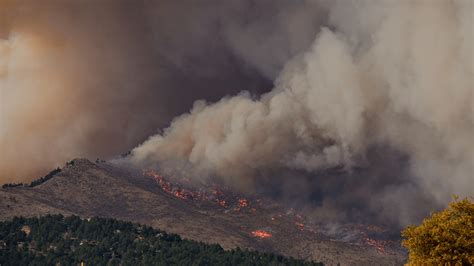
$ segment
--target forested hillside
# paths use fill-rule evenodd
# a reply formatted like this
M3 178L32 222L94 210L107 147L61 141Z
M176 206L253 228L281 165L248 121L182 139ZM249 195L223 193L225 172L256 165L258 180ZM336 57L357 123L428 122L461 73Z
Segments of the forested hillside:
M112 219L98 218L83 219L77 216L64 217L60 215L48 215L38 218L15 218L9 221L0 222L0 265L75 265L83 262L87 265L231 265L323 265L319 263L312 263L276 255L238 249L227 251L223 250L219 245L210 245L194 241L181 239L178 235L170 234L150 227Z

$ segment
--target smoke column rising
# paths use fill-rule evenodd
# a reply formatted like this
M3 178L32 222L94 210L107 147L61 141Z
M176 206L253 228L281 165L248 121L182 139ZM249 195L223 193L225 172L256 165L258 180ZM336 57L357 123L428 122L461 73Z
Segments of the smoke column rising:
M0 171L0 181L5 182L17 182L31 180L75 157L109 158L128 151L161 128L167 126L171 118L188 110L196 99L215 101L224 96L246 89L257 95L271 88L271 81L286 60L309 45L312 37L307 36L307 32L317 31L309 26L320 19L302 6L281 2L270 9L265 1L242 1L226 4L213 1L183 1L81 0L7 0L0 2ZM268 40L288 39L293 39L267 48L259 44ZM287 28L290 21L307 27L298 32ZM253 59L254 53L261 56Z
M7 0L0 3L0 177L2 182L28 181L75 157L113 157L134 147L161 128L167 127L135 148L125 161L140 167L157 167L170 170L188 169L196 178L219 178L241 190L272 194L302 206L308 205L316 217L332 219L375 219L385 222L404 224L419 220L426 212L445 203L453 193L463 196L474 195L474 170L473 3L469 0L298 1L276 0L217 1L45 0Z
M228 183L247 189L260 181L262 173L280 169L274 178L299 179L296 173L307 172L303 179L314 177L313 187L324 187L333 181L342 185L335 195L329 194L319 202L322 209L346 206L347 201L361 202L363 213L371 212L379 218L404 224L420 219L420 210L427 210L447 202L452 194L471 197L474 193L474 168L473 23L473 2L468 1L333 1L325 5L328 9L328 27L323 27L307 50L288 61L276 79L273 90L257 99L244 92L212 104L197 100L190 112L174 119L170 127L133 150L131 160L140 165L152 166L159 162L164 166L170 161L188 163L199 176L213 175L224 178ZM347 170L346 179L357 178L356 182L349 180L336 181L321 176L320 171L340 166ZM407 157L407 162L390 167L382 158L392 152ZM381 165L389 166L384 172L369 171L366 176L355 173L357 167L373 169ZM369 158L374 150L378 150L379 158ZM372 173L378 173L375 186Z

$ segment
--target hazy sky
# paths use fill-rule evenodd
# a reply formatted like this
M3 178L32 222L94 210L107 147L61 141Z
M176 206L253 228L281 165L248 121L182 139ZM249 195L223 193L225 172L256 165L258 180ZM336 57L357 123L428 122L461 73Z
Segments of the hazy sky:
M446 203L452 194L467 196L474 194L473 2L469 0L333 0L290 1L286 0L201 1L63 0L0 1L0 177L2 182L29 181L75 157L102 158L108 159L130 150L132 154L125 161L140 167L157 167L169 171L188 169L190 174L201 178L216 177L243 191L255 191L281 197L298 204L310 204L316 216L331 218L375 217L380 220L404 224L415 221L431 209Z
M52 0L28 1L2 1L0 30L1 148L0 177L5 181L29 180L72 158L85 156L90 158L103 157L107 158L127 151L170 122L173 117L188 110L196 99L217 100L226 95L233 95L244 89L257 95L272 88L273 79L287 59L310 43L313 36L295 36L307 42L302 44L283 44L270 48L262 44L273 38L285 38L280 33L295 35L283 24L276 26L268 21L284 20L275 6L267 13L265 0L253 5L250 1L222 4L215 1L83 1ZM254 23L259 32L249 31L246 23ZM253 59L255 53L261 58Z

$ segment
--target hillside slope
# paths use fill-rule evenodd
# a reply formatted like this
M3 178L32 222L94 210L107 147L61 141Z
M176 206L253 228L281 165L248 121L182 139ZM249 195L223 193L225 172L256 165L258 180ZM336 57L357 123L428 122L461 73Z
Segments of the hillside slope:
M398 249L385 250L377 245L375 240L367 238L367 243L363 245L356 244L329 237L314 227L305 226L303 217L286 212L275 204L238 203L237 207L228 206L203 202L187 201L183 195L172 195L156 178L120 168L108 163L93 163L84 159L76 159L67 164L60 172L50 179L34 187L19 187L1 188L0 193L0 219L4 220L17 216L28 217L49 214L78 215L82 217L108 217L150 225L168 232L178 234L185 238L211 243L217 243L226 249L238 247L255 249L261 251L277 253L297 258L321 261L332 266L338 263L344 265L399 265L404 261L404 255Z
M5 266L28 265L79 265L82 261L87 265L227 265L283 265L306 266L320 266L320 263L307 262L270 254L253 251L234 249L226 251L216 244L211 245L189 240L183 240L177 235L170 234L150 227L109 218L92 218L84 219L77 216L47 215L39 218L16 218L12 220L0 222L0 264Z

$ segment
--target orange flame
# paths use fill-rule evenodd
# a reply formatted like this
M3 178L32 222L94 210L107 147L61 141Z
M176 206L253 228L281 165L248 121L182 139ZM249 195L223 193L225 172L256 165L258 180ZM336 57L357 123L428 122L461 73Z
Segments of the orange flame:
M153 178L159 185L164 192L173 196L181 200L190 201L204 201L211 202L226 209L235 206L234 211L240 211L244 208L249 208L249 211L254 212L258 211L254 208L250 208L250 200L243 198L236 197L233 193L228 193L227 189L223 190L214 186L211 191L205 190L195 190L191 188L187 188L180 182L184 180L186 184L190 182L190 180L185 178L181 178L180 181L172 182L159 173L153 170L145 170L142 174Z
M221 206L225 208L229 207L227 206L227 202L224 200L222 200L216 199L216 202Z
M249 201L246 199L239 199L238 202L238 206L239 208L243 208L249 206Z
M385 249L385 245L384 241L378 241L374 239L368 238L366 238L366 244L367 244L375 248L377 252L383 254L387 254L386 250Z
M255 230L257 231L252 231L251 234L255 237L259 238L264 239L272 237L272 234L266 231L262 230Z
M182 190L178 190L176 191L175 191L174 195L179 198L182 199L186 200L188 197L186 193Z
M295 224L298 228L300 230L304 230L305 225L303 223L295 222Z

